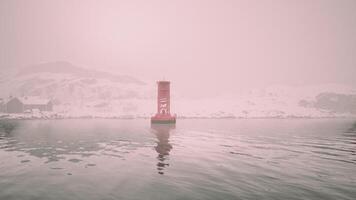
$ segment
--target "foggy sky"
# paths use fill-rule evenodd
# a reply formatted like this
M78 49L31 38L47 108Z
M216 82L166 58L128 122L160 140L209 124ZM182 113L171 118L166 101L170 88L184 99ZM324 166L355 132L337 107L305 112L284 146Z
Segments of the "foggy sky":
M129 75L148 80L154 80L164 78L173 81L174 87L191 95L212 95L237 91L242 89L267 86L273 84L301 85L308 84L341 83L356 85L356 0L248 0L244 1L232 0L181 0L177 1L159 0L129 0L125 1L113 0L75 0L71 1L39 0L0 0L0 69L30 65L38 63L62 60L82 66Z

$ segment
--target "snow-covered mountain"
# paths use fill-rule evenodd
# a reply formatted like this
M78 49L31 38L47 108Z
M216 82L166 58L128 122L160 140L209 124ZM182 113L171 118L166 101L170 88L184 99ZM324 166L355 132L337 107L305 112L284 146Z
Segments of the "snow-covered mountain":
M14 69L0 73L0 97L5 98L12 96L35 96L53 99L55 112L64 117L81 117L85 116L100 117L148 117L155 113L155 106L156 87L155 83L145 82L134 77L120 75L78 67L68 62L54 62L41 64L19 69ZM197 99L187 99L184 95L176 96L172 90L172 110L180 117L227 118L284 117L331 117L356 116L356 89L348 86L334 85L305 86L301 87L281 86L275 86L262 89L257 89L241 94L232 94L213 98Z
M0 97L7 98L10 96L37 96L43 98L48 98L52 99L55 105L55 111L62 113L74 113L81 114L85 113L89 114L110 111L113 113L129 113L134 112L138 109L135 102L146 101L154 98L154 84L148 84L133 77L127 76L117 75L105 72L86 69L74 65L68 62L60 62L42 63L41 64L19 69L14 69L0 73Z
M11 95L15 96L24 95L33 95L53 98L62 102L67 100L71 101L80 98L84 99L91 98L125 98L143 95L138 93L140 87L145 87L147 84L132 77L115 75L105 72L90 70L78 67L66 62L54 62L52 63L45 63L15 70L5 71L0 75L1 91L1 96Z

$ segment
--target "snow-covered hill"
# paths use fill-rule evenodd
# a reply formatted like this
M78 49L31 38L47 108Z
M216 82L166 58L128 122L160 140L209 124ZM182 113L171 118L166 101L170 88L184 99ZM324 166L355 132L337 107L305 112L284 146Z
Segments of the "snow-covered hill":
M56 116L67 117L127 117L131 118L140 117L148 117L155 113L155 106L156 87L155 83L145 82L134 77L111 74L106 72L90 70L76 66L67 62L53 62L31 66L26 68L9 70L0 74L0 97L5 98L12 96L36 96L53 99ZM225 118L294 117L339 117L356 115L356 92L355 88L343 85L321 85L304 87L276 86L252 90L243 94L232 94L213 98L197 99L188 99L182 94L178 97L172 90L172 110L180 117Z
M56 112L72 115L78 115L98 113L105 113L109 112L118 114L129 113L139 111L135 102L146 101L154 98L154 84L146 83L133 77L128 76L116 75L106 72L90 70L76 66L68 62L53 62L51 63L45 63L20 69L15 69L8 71L2 72L0 76L0 97L7 98L10 96L37 96L43 98L49 98L53 100Z
M255 89L243 94L237 95L229 95L208 99L186 100L179 100L176 104L176 108L178 116L197 117L206 117L206 116L219 118L223 117L227 118L231 117L244 118L286 118L290 117L297 118L336 117L343 117L356 116L356 90L348 86L342 85L329 84L329 85L310 86L306 87L274 86L263 89Z

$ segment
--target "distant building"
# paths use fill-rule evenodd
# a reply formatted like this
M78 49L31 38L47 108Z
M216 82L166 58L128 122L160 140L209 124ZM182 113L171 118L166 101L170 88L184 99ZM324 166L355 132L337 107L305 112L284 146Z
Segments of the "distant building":
M43 99L36 97L24 97L20 98L14 97L16 98L12 98L5 103L5 111L8 113L23 113L26 111L38 110L41 111L53 111L53 104L51 100L47 99Z
M24 111L24 106L22 102L17 98L15 97L16 98L12 98L6 102L5 107L6 112L9 113L23 113Z
M5 113L6 111L6 103L4 99L0 99L0 113Z

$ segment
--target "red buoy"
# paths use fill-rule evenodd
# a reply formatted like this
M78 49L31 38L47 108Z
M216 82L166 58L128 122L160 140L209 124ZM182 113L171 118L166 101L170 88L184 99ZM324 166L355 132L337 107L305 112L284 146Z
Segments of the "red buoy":
M170 82L168 81L158 81L157 83L158 87L157 104L157 112L155 116L151 117L151 123L159 123L163 124L168 123L176 123L176 116L170 114Z

